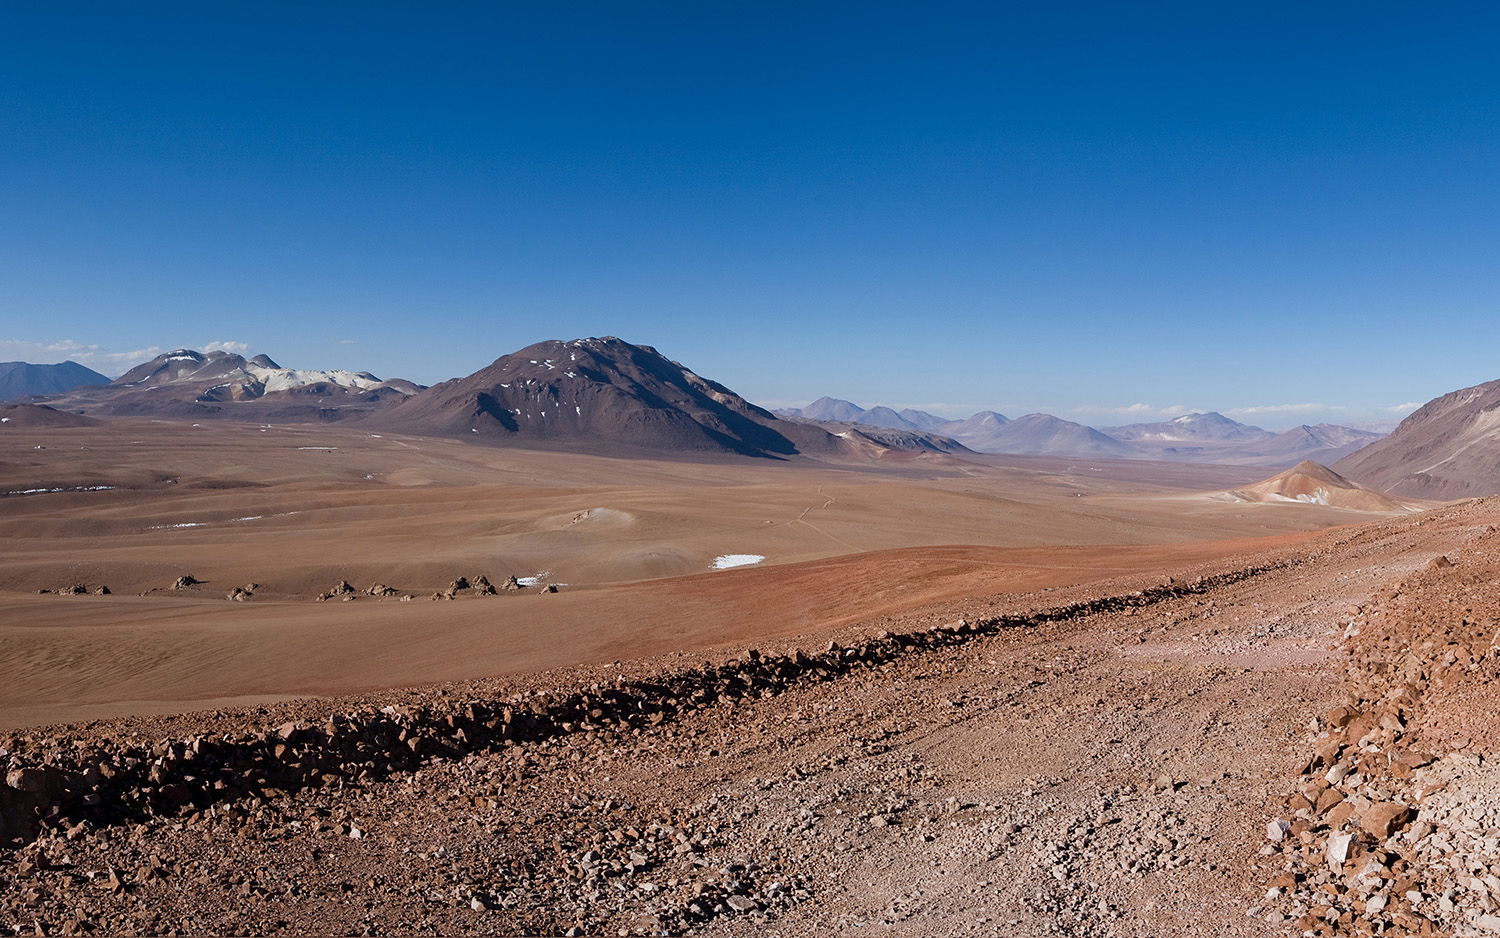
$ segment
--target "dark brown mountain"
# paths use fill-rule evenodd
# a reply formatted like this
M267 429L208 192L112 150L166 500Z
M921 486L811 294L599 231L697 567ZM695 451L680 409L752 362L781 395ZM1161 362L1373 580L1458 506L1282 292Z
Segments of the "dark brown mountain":
M722 385L702 377L651 348L612 337L544 341L503 357L472 375L437 384L377 418L381 424L414 432L467 436L493 442L513 442L595 450L615 446L682 452L729 453L761 457L785 457L800 453L841 451L840 441L815 424L780 420Z
M202 352L179 348L137 366L107 385L82 387L48 399L50 405L76 413L95 415L273 420L286 422L340 419L373 412L418 392L421 387L403 379L384 381L369 373L335 369L313 370L284 368L263 354L250 359L222 351Z
M1389 436L1340 460L1334 468L1364 485L1398 494L1433 499L1448 499L1500 494L1500 379L1450 393L1432 400L1405 419Z
M0 432L8 428L77 427L98 425L99 421L72 413L64 412L42 404L17 403L13 404L0 404ZM0 441L5 438L0 433Z
M101 385L109 383L108 377L70 360L55 364L35 364L24 362L0 362L0 401L15 400L32 396L45 396L61 393L83 385Z

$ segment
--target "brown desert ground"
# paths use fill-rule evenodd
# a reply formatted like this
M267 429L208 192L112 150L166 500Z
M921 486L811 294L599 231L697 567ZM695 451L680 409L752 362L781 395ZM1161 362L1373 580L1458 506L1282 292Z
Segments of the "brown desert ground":
M8 766L0 813L11 856L0 868L0 929L31 932L261 933L1226 935L1460 933L1489 914L1469 869L1450 873L1442 844L1485 808L1481 730L1426 729L1425 694L1454 693L1434 672L1459 661L1471 682L1493 665L1478 622L1500 509L1485 500L1413 514L1218 498L1262 481L1263 471L1238 467L894 453L842 460L611 458L491 447L353 428L110 421L87 427L7 427L0 443L1 740ZM1412 648L1400 674L1358 666L1376 639L1400 646L1416 611L1398 601L1413 589L1452 594L1456 577L1475 598L1443 613L1462 637ZM1449 800L1418 839L1419 795L1438 773ZM764 562L714 570L716 559L739 555Z
M614 459L507 449L338 428L194 425L160 422L9 432L0 475L0 607L7 681L0 691L0 727L468 679L822 631L958 596L1035 590L1184 565L1244 550L1250 538L1275 538L1370 516L1316 506L1227 505L1183 493L1247 481L1244 471L1133 463L910 457L837 464L810 461ZM554 595L534 587L489 598L461 592L456 603L430 601L457 578L482 576L497 584L512 576L562 584ZM360 591L384 584L396 594L313 601L343 581ZM713 571L715 557L764 556L761 565ZM231 590L253 585L249 602L226 602ZM170 588L184 574L202 582L187 589Z

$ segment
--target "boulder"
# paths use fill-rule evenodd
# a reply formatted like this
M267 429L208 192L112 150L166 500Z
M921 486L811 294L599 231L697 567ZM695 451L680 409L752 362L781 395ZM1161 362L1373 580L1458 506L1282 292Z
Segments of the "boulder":
M1361 828L1378 839L1384 840L1402 828L1413 816L1412 810L1405 805L1389 802L1374 803L1358 813L1357 818Z
M171 588L175 590L184 590L203 583L204 582L191 575L187 574L178 577Z
M46 769L32 767L11 769L6 776L6 784L13 789L33 794L41 794L49 789Z
M1325 857L1330 867L1337 869L1348 860L1351 853L1353 842L1353 834L1336 834L1329 837L1325 850Z

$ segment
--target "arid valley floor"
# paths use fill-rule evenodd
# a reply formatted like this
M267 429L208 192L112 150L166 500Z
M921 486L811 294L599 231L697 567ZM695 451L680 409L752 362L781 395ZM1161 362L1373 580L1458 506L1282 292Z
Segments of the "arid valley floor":
M0 744L12 766L0 811L13 860L0 866L0 928L17 932L1064 935L1097 936L1480 933L1494 900L1457 906L1445 889L1490 889L1474 869L1443 880L1442 838L1379 831L1378 808L1422 789L1462 833L1496 782L1479 750L1494 731L1473 694L1424 723L1424 694L1444 664L1492 672L1495 599L1479 586L1500 562L1500 505L1484 500L1385 513L1223 496L1264 479L1265 470L1136 461L891 453L841 459L608 458L337 427L121 419L88 428L7 428L0 456ZM1361 825L1341 846L1323 811ZM1368 667L1373 646L1402 650L1391 667ZM1493 864L1500 845L1450 850ZM715 559L740 555L764 562L714 570ZM1416 611L1402 599L1426 591L1443 598ZM450 589L457 579L520 589Z

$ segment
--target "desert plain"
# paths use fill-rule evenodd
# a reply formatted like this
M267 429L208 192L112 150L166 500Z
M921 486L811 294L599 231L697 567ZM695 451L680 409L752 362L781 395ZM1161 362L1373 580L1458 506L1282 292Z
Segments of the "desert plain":
M0 478L0 611L9 679L0 691L0 727L461 680L827 632L955 597L1034 591L1174 568L1369 516L1322 506L1227 503L1208 494L1258 480L1264 470L995 456L966 459L893 452L874 459L780 461L532 451L327 426L270 426L119 421L93 427L8 431ZM530 586L495 597L463 590L452 603L433 600L457 579L482 576L497 584L513 576ZM249 601L226 602L230 591L254 584ZM316 601L342 582L357 592ZM174 590L182 575L199 582ZM378 584L392 595L364 595Z
M861 449L792 459L503 447L352 426L116 419L78 427L6 427L0 470L0 745L10 758L0 925L23 932L271 933L1204 935L1359 932L1375 894L1389 926L1432 934L1443 914L1414 863L1391 853L1381 875L1352 886L1323 858L1337 834L1304 819L1328 796L1326 741L1380 710L1352 657L1366 620L1401 632L1413 619L1373 611L1407 588L1493 563L1495 509L1486 501L1356 510L1266 492L1264 468ZM1436 733L1464 765L1453 719L1483 710L1450 705ZM1412 707L1399 711L1407 744L1424 731ZM1349 791L1349 824L1380 804ZM1339 848L1383 856L1369 831ZM1302 492L1306 475L1289 474L1275 491Z

